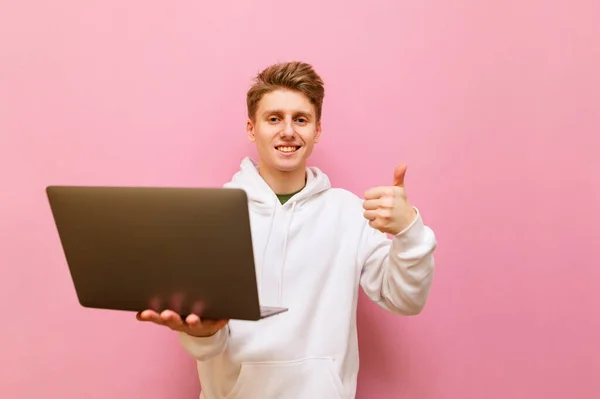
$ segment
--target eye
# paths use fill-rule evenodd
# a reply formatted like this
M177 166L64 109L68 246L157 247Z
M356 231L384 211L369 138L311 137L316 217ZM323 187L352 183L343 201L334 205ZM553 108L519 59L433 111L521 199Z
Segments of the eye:
M307 119L306 119L302 117L301 117L297 119L298 123L303 124L307 123Z
M280 119L275 116L272 116L268 118L269 122L274 123L278 121Z

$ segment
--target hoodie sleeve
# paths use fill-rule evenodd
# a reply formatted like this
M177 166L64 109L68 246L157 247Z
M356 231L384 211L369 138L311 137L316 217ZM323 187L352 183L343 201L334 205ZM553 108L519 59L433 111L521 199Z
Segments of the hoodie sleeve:
M432 230L424 224L419 210L415 208L418 214L412 224L403 231L391 238L387 235L373 228L365 221L362 232L358 257L361 267L360 284L367 296L383 308L397 314L406 315L418 315L424 307L428 298L434 272L434 262L433 253L437 245L436 239Z
M199 361L203 361L219 355L224 351L227 345L229 334L229 325L227 324L214 335L207 337L195 337L182 332L179 333L179 340L186 352Z

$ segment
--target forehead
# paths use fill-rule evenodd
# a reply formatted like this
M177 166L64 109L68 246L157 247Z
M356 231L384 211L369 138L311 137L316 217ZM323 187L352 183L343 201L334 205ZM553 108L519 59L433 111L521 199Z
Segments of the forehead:
M262 114L266 112L281 112L315 114L315 108L307 96L300 92L296 91L281 89L276 90L265 94L259 102L257 110L258 114Z

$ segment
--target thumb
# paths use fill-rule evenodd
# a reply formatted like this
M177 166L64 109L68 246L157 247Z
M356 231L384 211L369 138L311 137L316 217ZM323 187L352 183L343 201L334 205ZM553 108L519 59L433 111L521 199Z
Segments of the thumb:
M404 163L400 163L396 168L394 174L394 186L400 187L404 187L404 181L407 168L407 165Z

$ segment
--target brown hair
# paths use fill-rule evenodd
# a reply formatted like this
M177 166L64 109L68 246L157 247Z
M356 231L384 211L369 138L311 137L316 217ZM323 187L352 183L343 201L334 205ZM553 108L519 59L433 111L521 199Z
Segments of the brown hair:
M324 84L322 79L314 70L312 66L306 63L294 61L290 62L274 64L261 71L254 79L254 83L247 93L247 105L249 118L253 120L260 101L265 94L280 88L297 91L305 95L315 107L317 123L321 120L322 108L324 96Z

